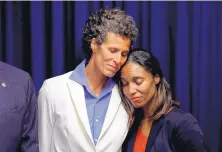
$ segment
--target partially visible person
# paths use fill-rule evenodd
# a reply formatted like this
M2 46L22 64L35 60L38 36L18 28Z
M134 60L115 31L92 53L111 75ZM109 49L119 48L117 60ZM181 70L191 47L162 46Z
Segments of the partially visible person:
M25 72L12 66L2 62L0 62L0 122L0 152L39 152L38 146L37 119L37 99L35 89L31 78L28 73Z
M129 123L131 127L123 145L123 151L126 152L206 152L208 149L204 140L204 135L196 119L189 113L185 112L179 108L179 102L172 100L171 89L163 75L161 68L157 59L149 52L143 49L137 48L139 49L133 49L117 77L121 97L124 104L130 118Z
M90 15L83 29L83 34L82 38L84 51L85 51L86 57L74 70L65 74L46 80L40 90L38 98L39 110L39 134L40 152L116 152L121 151L121 147L128 131L128 116L121 102L121 99L118 92L118 87L112 78L125 62L127 58L130 49L137 36L138 31L135 23L132 17L126 14L123 10L116 8L104 8Z

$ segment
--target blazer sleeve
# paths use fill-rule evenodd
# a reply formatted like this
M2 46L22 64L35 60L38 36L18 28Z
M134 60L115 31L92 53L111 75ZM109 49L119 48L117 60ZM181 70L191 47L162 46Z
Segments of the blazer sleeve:
M181 118L178 122L175 129L176 130L175 139L175 147L176 151L183 152L208 152L210 151L209 148L205 142L204 137L204 135L199 125L197 120L189 113L188 113L181 117Z
M27 87L26 108L24 116L24 119L21 144L21 152L37 152L39 151L38 146L38 115L37 111L38 111L37 103L37 99L35 90L31 77L28 75Z
M44 82L42 87L39 92L38 98L39 116L38 134L39 136L39 152L50 152L51 150L52 132L53 132L54 112L52 104L49 98L50 94L50 93L47 89L47 84L48 83Z

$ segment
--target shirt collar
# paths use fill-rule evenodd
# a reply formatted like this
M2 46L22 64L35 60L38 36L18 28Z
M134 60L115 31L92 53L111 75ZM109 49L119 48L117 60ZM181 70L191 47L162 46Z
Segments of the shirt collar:
M89 89L90 89L86 75L85 70L86 63L86 59L84 59L75 69L70 76L70 79L84 86ZM112 89L115 85L116 84L114 80L112 78L108 78L108 79L105 86L100 94L100 98L101 97L112 91Z

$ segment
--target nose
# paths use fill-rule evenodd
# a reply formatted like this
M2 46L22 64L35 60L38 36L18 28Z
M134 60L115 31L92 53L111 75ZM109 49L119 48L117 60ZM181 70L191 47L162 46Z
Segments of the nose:
M128 90L130 95L132 95L136 93L136 89L134 85L133 84L129 84L129 86Z
M113 60L114 60L114 61L118 66L121 62L121 53L116 53Z

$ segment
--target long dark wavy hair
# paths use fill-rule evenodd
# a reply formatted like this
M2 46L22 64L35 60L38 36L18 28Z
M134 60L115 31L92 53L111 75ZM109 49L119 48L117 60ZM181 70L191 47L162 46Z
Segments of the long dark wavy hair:
M142 108L139 108L134 110L134 108L123 92L122 87L122 83L120 78L121 74L121 69L128 63L134 63L138 64L143 67L146 71L150 73L154 76L159 76L160 78L160 82L156 85L157 91L152 101L151 102L151 109L149 118L153 120L157 120L159 118L163 115L165 115L173 109L177 107L179 107L179 102L177 101L172 100L171 88L170 86L164 77L159 63L156 57L154 57L150 51L147 51L141 48L137 48L131 50L127 60L125 63L116 75L115 80L117 81L120 95L123 105L129 116L129 124L132 124L134 118L139 117L138 119L142 119L144 117Z

